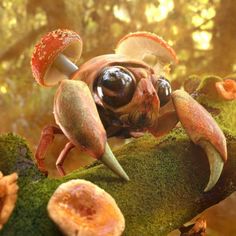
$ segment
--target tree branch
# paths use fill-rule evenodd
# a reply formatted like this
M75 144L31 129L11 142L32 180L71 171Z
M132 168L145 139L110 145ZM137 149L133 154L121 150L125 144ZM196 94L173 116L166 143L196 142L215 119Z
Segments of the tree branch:
M2 136L0 139L0 153L2 161L0 163L0 170L7 170L5 174L10 173L16 170L20 176L20 193L15 210L10 220L2 231L4 235L14 235L14 233L21 235L59 235L57 227L50 220L47 215L46 208L47 203L50 197L58 185L70 179L76 178L87 179L100 186L112 195L117 202L125 217L126 223L125 235L131 236L136 235L165 235L169 232L179 227L205 209L217 203L225 198L235 191L236 187L236 139L231 136L227 135L228 145L229 159L225 166L222 176L216 186L212 191L206 193L202 192L209 178L209 167L206 155L203 151L192 143L181 128L176 129L159 142L151 136L145 136L135 140L123 147L115 153L124 169L125 169L132 180L128 182L124 182L115 176L103 165L97 164L73 173L59 180L52 180L44 178L40 176L33 165L28 164L19 164L19 159L25 158L30 156L26 145L15 136ZM19 156L19 151L23 149L27 150L24 155Z
M26 34L21 38L16 41L15 42L0 53L0 61L7 60L9 60L13 58L18 58L22 53L31 43L35 41L39 34L40 34L45 31L46 27L47 26L43 26L35 30L33 30Z

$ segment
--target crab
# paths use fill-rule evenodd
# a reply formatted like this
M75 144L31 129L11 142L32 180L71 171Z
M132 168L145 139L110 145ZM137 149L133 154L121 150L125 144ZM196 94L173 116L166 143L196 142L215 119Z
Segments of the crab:
M52 142L55 134L64 134L69 141L61 152L56 162L57 169L61 175L65 175L63 163L68 153L72 148L77 147L85 151L93 157L101 161L116 174L125 180L129 180L129 177L116 159L107 142L107 138L115 136L124 138L139 137L148 132L157 137L168 133L180 122L192 141L203 148L208 158L210 166L210 172L209 182L203 191L209 191L214 187L220 176L227 157L226 139L222 131L209 113L185 91L181 90L172 91L168 80L170 64L174 64L178 62L175 52L163 39L153 33L145 32L137 32L128 34L119 41L114 54L108 54L94 57L78 67L76 63L80 58L82 50L82 40L75 31L58 29L45 35L35 47L31 62L33 76L40 85L49 87L58 86L54 102L54 115L57 126L50 125L45 127L42 132L35 156L38 167L41 171L46 172L44 161L47 148Z

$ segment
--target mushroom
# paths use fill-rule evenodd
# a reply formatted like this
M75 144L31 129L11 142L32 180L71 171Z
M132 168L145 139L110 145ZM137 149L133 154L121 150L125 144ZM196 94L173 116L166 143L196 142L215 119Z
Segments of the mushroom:
M35 46L31 61L31 64L33 75L37 82L41 85L50 87L56 85L58 82L71 76L78 68L74 63L80 58L82 51L82 41L79 35L75 32L67 29L63 30L58 29L48 33L43 37L39 43Z
M161 74L166 73L168 74L169 70L169 64L173 63L174 64L178 63L178 60L176 54L172 48L160 37L153 33L147 32L136 32L128 34L119 41L115 50L116 53L127 57L132 59L141 60L145 61L148 64L153 67L157 74Z
M117 236L121 235L125 227L125 221L121 212L114 199L105 191L96 185L86 180L77 179L75 180L71 180L60 185L54 193L49 201L47 208L50 217L59 227L65 235L74 236L74 235L83 236Z
M221 82L216 82L215 85L217 91L219 96L223 99L228 101L235 100L236 98L236 80L234 79L227 79L229 78L225 79Z
M207 223L205 219L199 218L198 218L194 224L186 225L188 226L183 226L179 229L181 233L181 235L179 236L192 236L196 235L197 236L197 235L202 236L206 236Z
M5 176L4 177L1 171L0 172L0 229L2 229L3 225L7 222L13 211L15 207L15 205L17 198L18 185L17 184L18 175L15 173Z

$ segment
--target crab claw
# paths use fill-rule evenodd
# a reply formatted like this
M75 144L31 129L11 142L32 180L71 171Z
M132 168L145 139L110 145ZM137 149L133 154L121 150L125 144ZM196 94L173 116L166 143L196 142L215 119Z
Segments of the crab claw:
M207 155L209 161L211 174L210 175L209 181L204 191L208 191L212 189L218 180L221 174L224 164L227 159L227 153L226 140L224 134L210 114L199 104L186 92L181 90L175 90L172 95L173 102L179 119L186 131L189 136L194 143L200 145L205 151Z
M113 154L107 142L106 133L104 128L102 124L95 104L90 91L86 83L82 81L62 80L60 85L58 89L55 97L54 110L54 114L56 122L67 137L73 145L83 149L93 157L101 161L116 174L126 180L129 180L129 178L116 159Z

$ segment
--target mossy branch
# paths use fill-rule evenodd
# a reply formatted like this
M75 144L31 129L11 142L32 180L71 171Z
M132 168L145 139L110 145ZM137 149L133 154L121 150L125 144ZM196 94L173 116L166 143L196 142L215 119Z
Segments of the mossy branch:
M107 168L102 165L96 165L83 169L77 171L59 180L53 180L47 179L39 173L29 159L31 155L27 146L19 137L11 135L5 135L0 138L0 168L5 174L16 171L20 174L20 190L16 208L10 220L5 226L0 235L60 235L59 231L47 215L46 207L48 200L59 184L73 178L87 179L100 186L112 195L117 202L126 219L126 224L125 235L131 236L136 235L165 235L174 229L178 228L184 223L205 209L213 205L222 200L236 190L236 139L231 136L227 136L229 159L225 166L223 173L215 188L211 191L206 193L202 192L209 178L209 167L206 155L201 149L193 144L185 134L183 130L179 128L174 130L170 135L159 141L151 136L145 136L135 140L124 146L115 153L121 164L127 172L131 179L129 182L125 182L113 175Z

